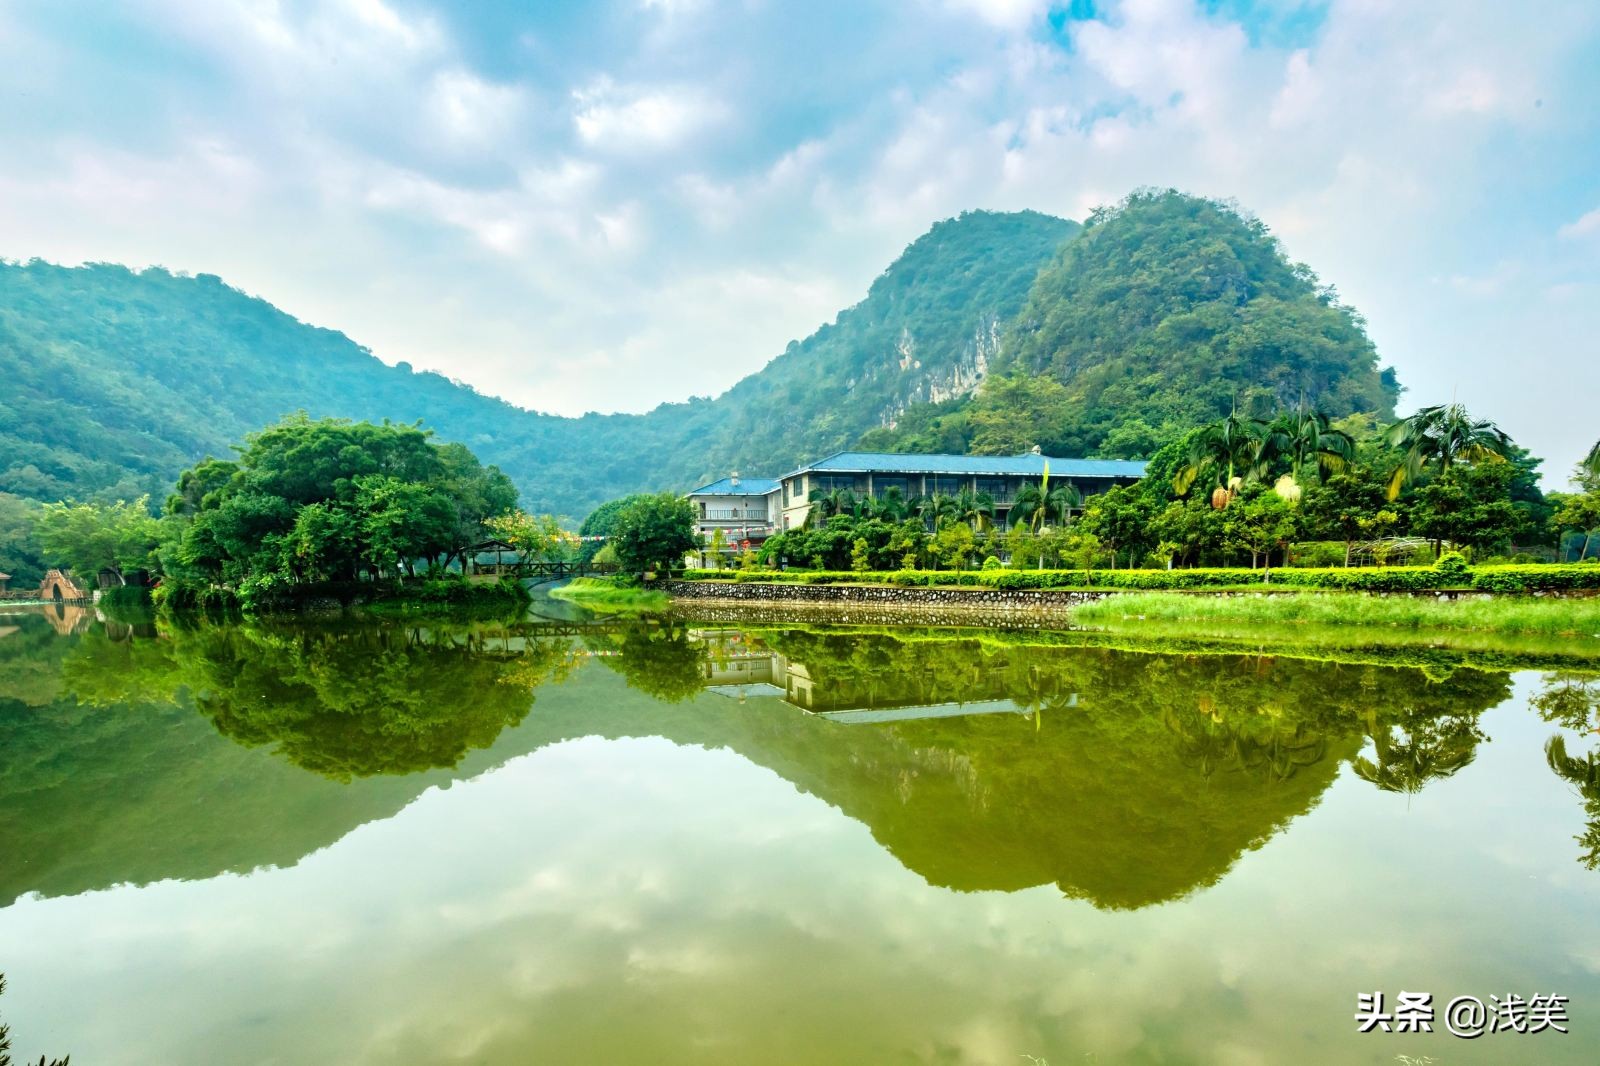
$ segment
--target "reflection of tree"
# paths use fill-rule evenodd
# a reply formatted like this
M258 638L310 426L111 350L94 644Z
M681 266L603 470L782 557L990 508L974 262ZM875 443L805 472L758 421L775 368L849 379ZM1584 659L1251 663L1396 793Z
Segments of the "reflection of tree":
M64 670L70 688L81 701L100 706L132 701L170 702L184 689L222 734L249 746L270 744L297 765L339 780L454 766L466 752L492 743L501 730L522 720L531 704L530 690L567 661L566 643L494 636L481 627L311 626L281 624L196 627L165 630L162 640L117 642L97 633L87 636Z
M1564 737L1558 736L1551 737L1545 748L1548 762L1552 770L1561 778L1574 786L1584 800L1588 823L1584 832L1575 838L1582 848L1579 860L1588 870L1600 869L1600 754L1590 752L1580 759L1568 754Z
M1386 791L1416 794L1430 781L1450 776L1473 761L1477 745L1485 737L1476 724L1477 714L1433 714L1407 707L1397 721L1379 726L1372 734L1374 757L1361 756L1354 761L1356 775Z
M601 659L607 666L622 674L628 685L665 702L680 702L691 698L699 693L704 683L702 666L708 651L702 642L689 640L689 628L679 624L660 624L641 621L626 628L618 641L614 636L603 637L590 644L611 653Z
M1579 732L1589 729L1600 709L1600 679L1576 674L1558 672L1544 675L1544 689L1530 699L1531 706L1548 722Z
M1272 708L1278 714L1248 714L1239 718L1225 717L1208 701L1188 711L1169 709L1163 713L1163 724L1179 738L1178 749L1182 757L1208 777L1219 771L1244 771L1281 781L1293 776L1299 769L1319 763L1327 752L1328 743L1326 734L1302 722L1282 718L1280 708Z

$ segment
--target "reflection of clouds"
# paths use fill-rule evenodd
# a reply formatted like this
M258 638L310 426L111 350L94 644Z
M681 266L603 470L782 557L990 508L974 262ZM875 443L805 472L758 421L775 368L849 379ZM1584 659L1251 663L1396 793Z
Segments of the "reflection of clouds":
M943 1061L1015 1064L1026 1053L1057 1063L1146 1057L1199 1062L1342 1062L1363 1048L1343 1043L1349 996L1382 975L1438 979L1438 989L1472 990L1527 962L1502 944L1479 960L1459 921L1517 878L1521 866L1488 867L1487 885L1419 898L1404 837L1371 833L1393 805L1348 773L1297 827L1243 857L1219 886L1182 903L1105 913L1047 886L1012 894L933 889L877 845L867 828L726 750L590 738L553 745L464 783L427 792L393 819L366 825L292 869L22 903L0 913L13 1024L84 1061L205 1062L521 1062ZM1577 962L1583 948L1571 915L1593 891L1562 896L1563 907L1506 916L1506 935ZM1448 794L1458 817L1541 809L1560 790L1530 777L1544 791ZM1470 839L1446 837L1430 856L1433 876L1457 889L1484 854ZM1515 732L1492 747L1505 775L1538 760L1538 737ZM1429 790L1411 800L1418 817L1439 817Z

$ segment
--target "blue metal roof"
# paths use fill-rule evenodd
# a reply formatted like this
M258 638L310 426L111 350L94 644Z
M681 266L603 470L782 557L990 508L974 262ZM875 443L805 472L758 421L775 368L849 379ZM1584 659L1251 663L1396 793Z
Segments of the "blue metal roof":
M762 478L739 478L736 485L733 478L725 478L691 491L687 495L704 495L737 496L747 495L758 496L776 492L780 486L779 480Z
M1138 478L1144 476L1147 465L1145 461L1059 458L1029 453L1016 456L985 456L839 452L800 468L785 477L808 472L852 472L975 475L1009 475L1042 476L1047 462L1052 477L1121 477Z

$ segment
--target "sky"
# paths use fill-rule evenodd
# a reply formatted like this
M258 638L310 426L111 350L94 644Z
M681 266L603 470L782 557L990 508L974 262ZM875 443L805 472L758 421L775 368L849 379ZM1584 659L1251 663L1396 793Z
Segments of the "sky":
M1035 209L1077 219L1143 185L1237 201L1364 315L1381 355L1407 387L1403 408L1458 399L1544 456L1557 483L1600 431L1600 5L1589 2L1138 0L905 0L806 0L539 0L0 0L0 257L125 263L215 274L309 322L342 330L389 363L409 361L541 412L632 411L725 389L864 296L871 279L932 223L967 209Z

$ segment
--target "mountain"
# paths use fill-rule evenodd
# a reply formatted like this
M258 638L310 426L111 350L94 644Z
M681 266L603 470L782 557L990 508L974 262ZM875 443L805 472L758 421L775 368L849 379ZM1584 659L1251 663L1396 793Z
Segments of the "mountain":
M935 225L875 279L864 299L717 398L665 404L648 413L563 418L525 410L433 373L386 365L340 332L313 327L210 276L102 265L0 264L0 493L32 498L165 496L178 471L288 413L426 423L443 439L461 441L516 480L528 508L579 517L606 499L642 489L685 488L731 473L772 474L858 443L879 450L1017 453L1035 445L1052 454L1139 457L1236 404L1249 410L1305 401L1336 417L1358 411L1391 414L1399 385L1382 370L1360 319L1304 266L1289 262L1266 228L1228 205L1169 192L1140 192L1078 224L1035 212L970 212Z
M603 500L641 488L688 487L734 470L774 470L847 445L909 404L970 392L980 380L1002 327L1021 307L1035 274L1077 224L1040 214L972 212L934 226L875 281L865 299L717 399L665 404L644 415L549 416L524 410L441 376L385 364L341 333L308 325L211 277L99 264L70 269L41 262L0 265L0 449L0 491L30 498L164 496L179 471L206 454L223 455L246 434L298 409L316 416L423 421L445 439L461 441L514 477L528 506L579 517Z
M1362 411L1390 418L1400 389L1392 370L1381 370L1361 318L1306 266L1289 261L1264 224L1223 203L1167 191L1144 190L1091 215L1078 238L1066 244L1035 280L1025 306L1002 340L983 388L969 403L911 409L896 427L871 433L868 445L897 451L951 450L1010 455L1036 444L1049 454L1144 458L1191 427L1222 417L1235 407L1261 415L1304 402L1335 418Z

